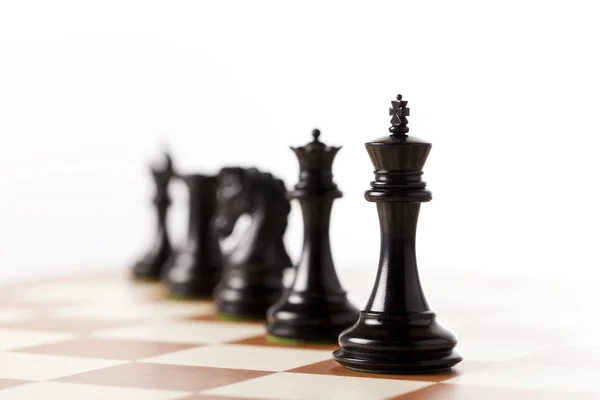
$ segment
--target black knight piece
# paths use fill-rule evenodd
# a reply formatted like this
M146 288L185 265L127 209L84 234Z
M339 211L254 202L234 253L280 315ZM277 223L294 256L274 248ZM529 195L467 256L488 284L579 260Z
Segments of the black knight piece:
M369 300L356 323L339 336L340 349L334 352L334 359L349 369L377 373L399 373L403 374L435 372L451 368L463 359L453 350L458 342L454 334L437 322L435 313L429 308L420 283L415 250L415 242L420 203L430 201L432 197L421 177L424 164L431 149L431 144L408 135L406 103L399 94L390 111L392 119L391 135L366 144L367 151L375 168L375 180L371 184L372 188L365 192L366 201L376 202L381 228L381 250L377 278Z
M215 290L215 301L220 316L244 319L264 319L268 308L280 297L283 286L283 271L291 266L291 261L286 251L283 240L291 205L285 196L286 191L284 183L270 174L261 172L253 168L223 168L218 175L217 202L217 216L215 220L215 226L222 238L231 234L238 219L245 214L250 215L250 224L235 247L224 256L225 266L220 282Z
M170 241L166 224L166 220L167 214L171 201L168 191L169 184L174 175L174 170L171 156L165 151L163 155L163 159L160 166L153 165L150 167L155 186L155 195L153 202L156 211L157 221L156 232L154 242L149 252L133 266L133 274L134 278L144 280L156 280L160 279L165 264L172 254L172 247Z
M300 179L293 191L288 193L288 198L298 199L303 213L304 229L304 238L302 255L292 285L268 311L268 333L276 338L291 339L296 341L335 342L342 331L353 324L358 317L358 310L349 302L336 273L330 247L329 231L331 210L335 199L342 197L342 193L333 181L332 166L334 158L340 148L327 146L319 140L320 131L314 129L313 134L314 140L305 146L296 148L292 147L300 163Z
M169 261L165 276L165 282L171 295L179 297L202 298L211 296L218 282L222 268L222 257L217 237L212 228L212 221L216 208L216 195L217 177L198 174L188 174L179 177L186 185L189 194L188 235L185 245L177 251Z

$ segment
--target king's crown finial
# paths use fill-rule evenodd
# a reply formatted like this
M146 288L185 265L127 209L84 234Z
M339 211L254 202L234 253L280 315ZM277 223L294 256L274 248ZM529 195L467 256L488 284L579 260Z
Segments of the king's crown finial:
M406 117L410 115L408 106L407 108L408 101L402 101L402 95L398 94L396 98L398 100L391 102L392 106L389 110L389 115L392 116L391 121L390 121L392 125L389 129L392 137L399 138L405 138L409 130L408 125L407 127L408 121Z

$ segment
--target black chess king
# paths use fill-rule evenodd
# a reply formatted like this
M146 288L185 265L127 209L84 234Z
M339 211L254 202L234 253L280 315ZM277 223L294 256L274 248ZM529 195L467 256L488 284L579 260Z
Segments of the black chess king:
M340 348L334 352L334 359L347 368L365 372L407 374L436 372L446 370L463 360L454 350L457 340L454 334L438 322L435 314L429 307L424 295L419 278L415 247L416 231L421 202L429 202L432 198L431 192L426 189L426 183L421 179L423 167L431 149L431 143L407 135L409 110L399 94L396 101L392 101L390 135L366 143L366 149L375 168L375 179L371 184L371 189L365 192L365 200L376 203L379 216L381 237L380 257L376 281L369 299L355 324L341 333L338 340Z

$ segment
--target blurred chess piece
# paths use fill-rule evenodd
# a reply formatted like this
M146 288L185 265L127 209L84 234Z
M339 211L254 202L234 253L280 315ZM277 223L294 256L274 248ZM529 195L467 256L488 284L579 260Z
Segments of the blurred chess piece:
M224 257L225 267L220 281L215 290L215 302L220 316L244 319L265 319L267 309L280 297L283 286L283 271L291 266L291 261L286 251L283 240L286 229L290 205L285 195L286 191L284 183L269 173L264 173L252 168L224 168L219 172L217 192L217 215L215 221L215 228L222 238L228 237L233 231L237 221L244 213L250 217L250 223L235 246Z
M183 247L177 250L167 264L164 281L171 295L176 297L199 298L211 297L220 276L222 268L222 258L218 240L213 228L212 222L216 208L216 195L217 177L198 174L185 174L180 177L187 187L189 194L189 216L187 240Z
M151 173L155 186L155 195L153 201L157 219L155 238L150 249L132 268L133 278L143 280L159 280L162 274L164 266L172 254L172 248L166 224L167 214L171 201L168 190L171 180L175 174L172 159L167 150L164 150L160 160L154 163L150 167Z

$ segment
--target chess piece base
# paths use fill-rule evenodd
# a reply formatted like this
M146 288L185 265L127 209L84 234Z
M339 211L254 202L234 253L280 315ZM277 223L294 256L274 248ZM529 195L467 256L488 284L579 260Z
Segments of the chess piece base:
M217 300L216 305L218 310L218 314L229 319L246 320L257 320L264 321L266 317L266 312L271 302L242 302L238 301L234 302L229 301ZM273 296L276 298L279 296Z
M205 271L201 277L192 276L189 280L177 282L169 279L166 283L170 296L179 298L202 299L211 299L215 287L218 281L218 271L211 272L210 274Z
M153 251L133 266L132 271L132 277L137 280L144 281L156 281L160 280L165 266L171 255L171 249L169 246L165 246L157 251Z
M211 298L219 280L222 266L210 265L195 262L197 258L186 253L181 253L173 258L172 264L165 275L164 280L171 296L182 298L192 298L196 299L205 298ZM192 264L187 264L186 260L192 261Z
M348 300L344 292L324 298L320 293L292 292L287 293L275 304L268 311L268 322L267 329L269 334L276 338L284 340L293 340L301 342L324 343L336 343L340 333L356 322L358 315L358 311Z
M275 271L273 267L262 269L250 266L245 266L238 269L233 269L229 271L221 278L221 282L216 287L214 297L216 306L218 313L240 319L261 320L265 320L268 308L278 300L281 294L282 286L282 278L283 268Z
M411 374L440 372L451 368L463 360L454 350L457 340L453 333L438 323L433 312L411 313L404 315L368 312L363 311L355 325L341 333L339 338L340 348L333 353L334 359L346 368L363 372L394 374Z
M358 372L380 374L403 374L407 375L416 374L427 374L448 371L463 359L453 351L448 355L435 360L419 360L405 361L374 357L367 355L346 350L347 349L338 349L334 354L334 359L346 368Z
M301 345L305 344L314 345L322 344L327 345L332 344L328 341L322 342L316 341L297 339L282 337L271 335L267 335L267 340L270 342L279 344L290 345Z
M264 315L260 316L253 317L249 316L245 316L234 314L221 313L217 313L217 319L220 320L224 321L245 322L263 322L264 320Z

